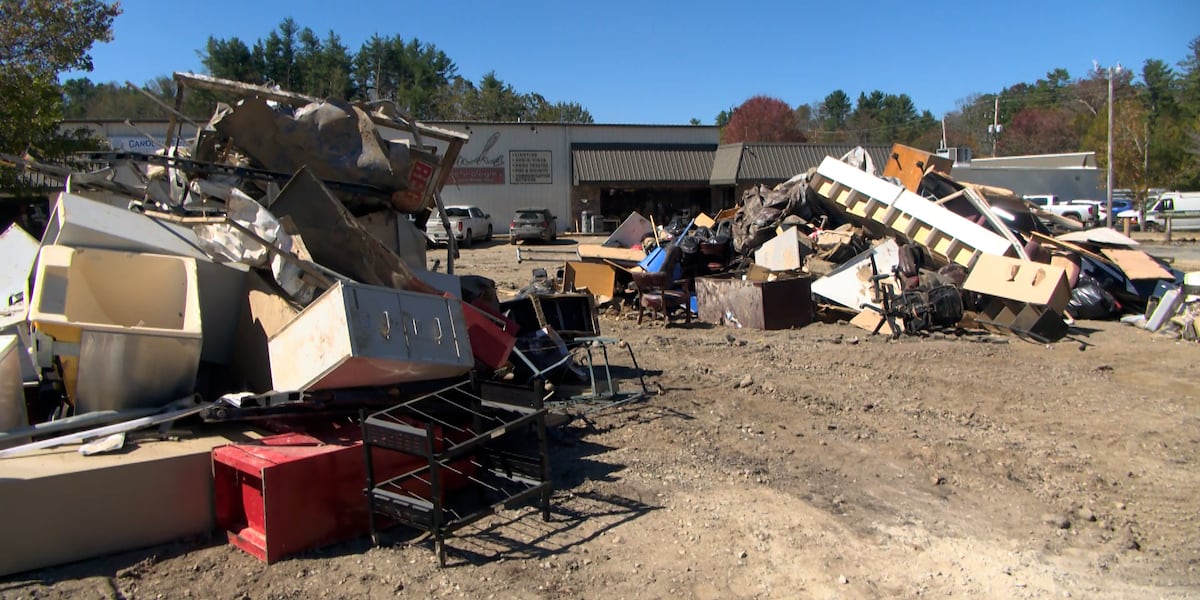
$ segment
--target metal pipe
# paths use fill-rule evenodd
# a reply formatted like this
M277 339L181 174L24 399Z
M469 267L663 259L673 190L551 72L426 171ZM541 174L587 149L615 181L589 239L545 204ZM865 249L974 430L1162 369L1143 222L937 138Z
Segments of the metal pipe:
M95 411L37 424L32 426L0 433L0 445L7 441L34 436L60 432L81 427L88 427L110 423L124 419L133 419L160 412L161 408L144 409Z
M205 403L195 406L171 411L95 429L83 431L38 441L11 448L0 450L0 458L6 458L18 455L30 451L54 447L65 444L82 441L87 439L127 432L176 420L199 413L207 407L209 403ZM174 406L184 402L195 402L195 396L188 396L170 406Z

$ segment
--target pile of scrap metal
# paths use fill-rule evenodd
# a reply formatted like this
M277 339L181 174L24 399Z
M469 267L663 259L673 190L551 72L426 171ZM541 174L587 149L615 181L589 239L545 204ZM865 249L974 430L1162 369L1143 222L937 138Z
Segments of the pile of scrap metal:
M755 186L745 191L737 206L710 218L703 214L684 228L656 230L636 213L602 245L579 247L580 262L564 264L561 290L589 289L604 301L634 287L621 284L636 272L670 270L681 292L694 297L679 310L691 309L703 321L734 326L773 329L803 326L815 318L836 319L842 316L872 332L896 335L977 328L1044 341L1062 339L1075 319L1105 319L1160 306L1165 286L1182 285L1183 275L1136 248L1136 242L1110 229L1081 230L1053 237L1042 212L1008 190L956 181L950 177L951 160L897 144L881 174L861 147L840 158L827 157L818 167L773 187ZM640 302L636 293L624 296L629 304Z
M53 439L27 444L34 437L181 409L194 410L199 398L216 399L197 410L209 422L336 412L353 414L365 404L392 405L408 388L416 392L459 378L520 380L532 389L554 372L519 338L533 330L571 347L574 336L599 344L593 304L570 307L581 312L566 322L547 318L541 302L523 319L506 317L491 280L453 275L453 244L448 253L449 274L427 270L424 237L407 216L441 204L440 191L467 136L414 121L383 105L322 100L282 90L177 72L180 96L192 88L227 99L191 141L178 140L154 154L92 153L87 158L106 167L85 174L8 155L7 162L63 178L66 188L53 199L51 219L40 242L16 227L5 233L5 293L15 300L4 312L2 348L19 369L0 406L0 452L12 454L54 444ZM184 115L163 105L171 115L168 138L172 140Z
M206 533L214 524L229 531L230 540L264 560L367 532L369 508L363 500L363 481L371 488L371 444L397 452L373 468L472 469L477 478L406 482L388 506L433 519L439 544L453 519L426 514L448 488L473 486L488 472L515 484L492 508L537 494L548 511L545 399L618 402L641 394L619 394L607 350L633 351L622 341L601 337L592 296L529 297L501 304L491 279L453 275L454 244L449 247L447 274L427 270L424 237L407 216L441 204L440 191L467 135L421 124L383 106L323 100L244 83L176 73L179 90L201 89L227 99L191 141L172 143L155 155L94 153L86 158L105 165L100 171L80 172L11 155L4 161L64 180L40 241L15 225L0 235L4 305L0 315L0 454L12 474L0 486L16 508L0 521L15 549L41 539L45 552L1 552L0 574ZM122 533L74 539L91 510L68 517L48 498L58 469L86 479L114 466L103 456L83 464L59 460L49 469L45 449L84 441L80 455L112 453L139 429L171 426L185 417L206 425L178 446L115 464L154 463L155 477L106 473L121 484L102 484L113 508L108 520ZM540 440L538 454L517 468L489 445L499 432L517 432L517 441ZM422 409L386 426L386 436L368 439L367 417L401 405ZM314 494L303 517L275 487L279 477L289 477L289 493ZM565 370L583 382L583 394L555 396ZM19 526L9 518L56 522L53 533ZM154 508L140 514L118 508L148 496ZM172 133L182 115L170 108ZM244 425L232 438L219 431ZM279 523L269 536L265 520Z
M19 260L5 291L24 301L18 322L6 322L33 361L23 380L40 390L28 401L7 402L5 444L97 422L128 419L163 410L177 401L233 393L304 392L388 385L466 375L476 366L474 354L496 355L468 344L468 330L498 328L473 302L458 277L426 271L423 237L403 215L440 202L439 189L467 135L423 125L375 106L350 104L209 77L178 73L180 100L186 89L204 89L235 101L219 104L211 121L190 141L177 140L154 155L95 153L87 158L107 165L101 172L77 173L6 155L8 162L63 177L65 190L52 199L52 211L41 241L9 232L26 254L5 254ZM171 109L168 140L173 140L181 115Z

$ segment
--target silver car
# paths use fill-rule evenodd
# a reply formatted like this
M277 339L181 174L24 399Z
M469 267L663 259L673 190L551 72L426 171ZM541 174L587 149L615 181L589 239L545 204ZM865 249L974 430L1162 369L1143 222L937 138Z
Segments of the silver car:
M519 240L537 240L548 243L553 242L556 238L556 218L549 210L544 208L531 207L517 209L510 225L510 244L514 244Z

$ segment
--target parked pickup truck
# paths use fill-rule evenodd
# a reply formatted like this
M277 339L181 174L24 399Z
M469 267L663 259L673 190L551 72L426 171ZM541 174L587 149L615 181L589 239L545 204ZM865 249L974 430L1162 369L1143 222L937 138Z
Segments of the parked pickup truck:
M445 206L446 215L450 224L450 231L461 246L468 247L476 240L490 241L493 236L493 228L491 216L476 206L459 206ZM434 212L426 222L425 229L428 238L435 243L444 244L449 241L439 213Z
M1054 195L1024 195L1023 199L1036 205L1040 209L1064 217L1070 218L1080 222L1086 227L1095 226L1099 221L1099 209L1095 204L1073 203Z

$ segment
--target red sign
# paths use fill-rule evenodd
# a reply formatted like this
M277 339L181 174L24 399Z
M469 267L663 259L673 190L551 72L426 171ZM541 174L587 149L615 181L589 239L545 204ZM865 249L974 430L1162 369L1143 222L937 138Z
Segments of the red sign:
M434 170L434 166L428 163L416 160L411 167L407 183L408 187L400 196L403 209L413 211L421 207L424 194Z
M505 171L504 167L454 167L451 171L450 182L457 185L492 185L505 183Z

